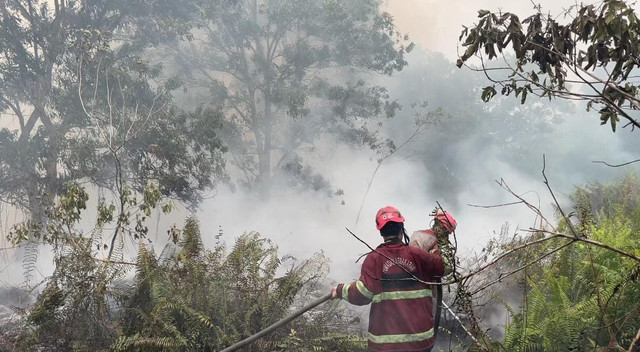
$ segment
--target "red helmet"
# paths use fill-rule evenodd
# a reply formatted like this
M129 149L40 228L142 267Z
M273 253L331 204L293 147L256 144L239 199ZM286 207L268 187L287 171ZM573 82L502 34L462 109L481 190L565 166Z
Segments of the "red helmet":
M437 219L450 233L454 231L457 227L457 223L453 216L448 212L446 211L438 210L435 215L435 219Z
M405 220L397 208L391 206L387 206L382 208L377 212L376 217L376 227L379 231L389 221L395 222L404 223Z

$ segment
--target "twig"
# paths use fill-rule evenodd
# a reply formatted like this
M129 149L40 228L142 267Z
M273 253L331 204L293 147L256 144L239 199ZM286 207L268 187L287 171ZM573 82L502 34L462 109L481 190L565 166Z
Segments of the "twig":
M630 311L624 316L613 322L612 324L616 324L621 321L622 321L619 328L618 327L618 332L619 334L621 330L622 332L623 327L627 322L630 318L634 318L636 315L639 310L640 312L640 306L637 306L637 307Z
M573 240L585 240L581 238L577 239L571 236L547 231L531 229L530 232L543 232L551 235L551 236L528 242L504 252L490 262L475 270L467 274L461 276L454 280L442 282L427 282L419 279L412 275L414 278L400 279L393 279L394 281L405 280L415 280L430 285L448 285L468 279L478 274L513 253L533 245L548 241L556 238L563 237ZM371 251L379 254L390 260L410 274L405 268L397 264L397 263L387 256L373 248L347 228L347 231L359 241L367 246ZM536 262L544 258L544 257L536 259ZM382 279L371 277L375 279L382 280ZM607 245L599 244L605 246Z
M377 173L384 162L400 150L409 143L417 136L422 132L426 124L426 122L423 124L419 124L410 136L401 144L394 150L382 158L378 160L378 163L369 181L359 209L356 218L356 224L358 223L365 201L369 192L374 179Z
M591 240L590 240L583 236L579 236L562 210L556 198L549 185L548 180L545 174L545 169L544 166L542 170L546 185L554 200L556 205L570 227L572 231L573 236L555 231L550 231L542 229L537 229L531 228L528 230L523 230L530 232L540 232L552 235L553 236L549 237L540 240L546 240L557 237L572 239L610 250L634 260L640 263L640 257L606 244ZM502 181L500 185L506 190L514 196L519 199L549 224L550 224L542 215L540 209L525 201L524 199L517 195ZM543 156L543 162L545 160Z
M617 167L625 166L633 163L640 162L640 159L635 159L637 160L634 160L620 164L610 164L604 161L591 161L594 163L601 163L606 165L607 166L616 168Z
M634 347L639 340L640 342L640 328L637 333L628 350L628 352L632 352L634 351Z
M465 326L461 320L443 300L442 304L453 316L460 324L469 337L478 345L476 346L482 346L479 342L473 335Z
M306 306L301 308L284 318L264 329L257 333L222 350L221 352L229 352L234 351L264 336L272 332L281 326L293 320L304 313L313 308L331 299L331 293L328 294L317 299Z
M599 247L604 248L617 253L621 255L629 258L640 263L640 257L634 255L609 245L599 242L588 239L584 237L574 237L566 234L544 230L531 228L528 230L524 230L522 231L535 232L542 232L556 236L570 239L574 239L578 241L590 244Z
M122 261L115 260L103 259L93 257L94 260L108 264L118 264L125 265L138 266L138 263Z
M505 278L525 269L530 266L541 261L543 259L553 254L577 241L576 239L571 239L570 241L538 258L527 263L516 269L506 273L501 273L498 279L491 282L482 286L471 293L472 296L480 292L494 284L499 282Z
M498 183L500 187L504 189L518 199L530 209L538 216L548 225L552 227L555 231L555 227L552 226L550 221L547 220L541 212L538 207L534 206L519 195L518 195L513 191L510 188L502 178L500 181L496 181L496 183Z
M479 274L482 271L495 264L502 259L511 254L515 252L523 249L533 245L548 241L562 236L558 236L552 235L554 236L545 237L540 239L525 243L519 246L513 248L503 253L494 259L490 262L470 273L460 277L459 280L463 280L468 279L475 275Z
M545 172L546 168L546 157L544 153L543 155L543 164L542 173L544 180L544 184L545 184L553 199L555 204L556 204L558 210L561 214L565 221L569 227L574 237L578 237L578 235L569 218L567 217L559 204L559 203L549 184L548 179Z
M466 204L471 207L484 208L494 208L506 206L521 204L524 202L522 201L516 201L518 202L513 202L500 204L494 205L484 205Z
M379 254L384 257L403 270L407 273L413 277L411 278L406 278L410 280L414 280L427 285L442 285L442 283L432 282L428 282L417 278L414 274L391 258L384 254L371 247L371 246L361 239L350 230L347 227L346 229L349 233L359 241L367 246L371 251ZM398 281L398 279L393 279L394 281Z
M379 160L377 165L367 185L367 189L366 189L356 217L356 224L358 223L364 204L370 189L373 181L378 171L385 159L387 159L390 155L394 154L392 153Z

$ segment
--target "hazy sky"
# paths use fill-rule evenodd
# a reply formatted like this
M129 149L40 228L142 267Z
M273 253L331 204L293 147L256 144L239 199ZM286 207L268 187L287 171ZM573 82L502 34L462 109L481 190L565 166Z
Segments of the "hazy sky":
M428 49L444 53L451 60L456 58L456 48L462 25L471 25L477 21L477 11L483 9L494 11L503 10L501 11L525 15L534 13L533 2L529 0L395 0L385 0L386 11L392 14L400 31L409 34L411 40ZM576 1L568 0L539 0L534 2L541 5L544 12L550 11L553 15L560 13L562 9L570 7Z

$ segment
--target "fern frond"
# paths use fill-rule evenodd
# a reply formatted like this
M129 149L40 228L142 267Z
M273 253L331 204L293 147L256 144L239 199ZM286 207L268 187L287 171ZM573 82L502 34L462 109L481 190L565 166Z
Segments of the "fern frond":
M144 337L139 334L131 336L121 336L111 345L111 350L115 352L122 352L136 350L136 351L143 350L157 350L157 349L169 351L181 351L185 345L185 341L175 340L168 337Z
M24 248L24 254L22 266L24 271L24 276L25 280L24 285L28 287L30 283L33 278L33 274L35 271L37 263L39 252L39 244L34 241L28 241Z
M118 260L123 260L124 256L124 237L122 231L119 231L116 235L117 237L115 242L114 243L114 247L111 254L111 259Z

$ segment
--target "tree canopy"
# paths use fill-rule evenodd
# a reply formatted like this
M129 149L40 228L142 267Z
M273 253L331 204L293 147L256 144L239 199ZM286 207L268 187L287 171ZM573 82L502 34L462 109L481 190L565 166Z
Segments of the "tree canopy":
M38 219L43 219L42 205L61 192L65 183L71 181L88 182L96 186L116 190L115 183L125 180L132 189L141 191L148 181L158 181L164 193L189 202L198 202L201 191L213 185L223 172L223 162L219 154L224 150L214 131L219 127L218 112L210 109L187 114L177 109L172 100L171 91L176 88L175 82L158 80L160 66L151 66L142 58L143 50L170 38L187 34L188 25L186 14L191 12L190 2L138 1L79 1L2 0L0 5L0 111L2 118L0 133L0 198L25 210Z
M200 6L192 41L185 41L165 57L175 59L177 72L191 92L204 91L207 97L199 102L222 107L226 120L225 139L233 156L232 163L242 171L244 185L267 183L274 172L285 170L290 173L300 173L305 166L302 150L312 148L318 137L330 133L340 140L353 144L379 148L385 144L377 135L376 117L392 117L399 106L389 98L385 88L367 83L369 73L389 74L401 70L406 64L404 56L413 46L398 32L390 15L380 11L379 0L337 1L303 0L243 0L237 1L208 2Z
M621 117L627 122L622 126L640 127L636 114L640 107L638 95L638 84L634 77L640 65L638 58L640 43L640 21L633 5L621 0L606 0L593 3L575 5L556 16L544 13L541 7L536 7L536 12L525 17L509 12L478 11L478 23L464 28L460 36L460 40L465 50L457 62L458 67L466 65L473 56L479 58L480 63L472 68L484 72L492 84L482 90L482 99L487 102L498 93L517 96L523 104L530 93L542 97L567 99L585 102L587 109L598 109L601 124L609 123L614 133Z

